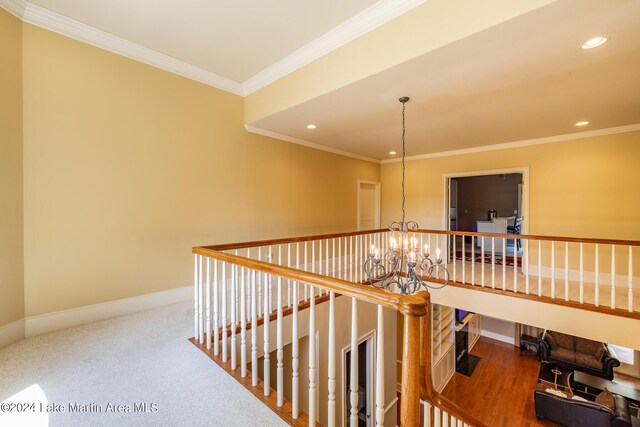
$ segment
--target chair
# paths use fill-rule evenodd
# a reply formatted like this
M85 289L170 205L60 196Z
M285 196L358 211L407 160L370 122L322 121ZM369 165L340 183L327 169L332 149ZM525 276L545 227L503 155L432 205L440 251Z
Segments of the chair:
M520 235L521 234L523 217L516 217L513 226L507 226L507 233ZM521 247L521 240L517 240L517 246L516 250L519 250Z

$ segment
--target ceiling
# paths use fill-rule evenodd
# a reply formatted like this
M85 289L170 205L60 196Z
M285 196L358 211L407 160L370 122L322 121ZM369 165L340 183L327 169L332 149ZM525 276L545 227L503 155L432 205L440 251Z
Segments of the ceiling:
M397 99L404 95L412 97L407 106L407 155L428 154L621 126L640 123L640 0L563 0L535 10L357 82L249 124L253 127L326 147L376 159L390 159L389 150L401 151L401 105ZM580 48L583 42L597 35L606 35L610 41L599 47L587 50ZM574 123L588 119L589 125L577 128ZM307 123L315 123L318 129L306 130Z
M33 4L195 66L236 82L243 82L338 26L376 3L378 0L259 0L28 0Z

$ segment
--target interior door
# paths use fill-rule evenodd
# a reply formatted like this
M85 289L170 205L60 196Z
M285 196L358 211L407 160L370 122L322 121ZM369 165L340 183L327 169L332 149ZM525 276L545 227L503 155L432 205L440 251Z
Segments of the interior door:
M364 181L358 181L358 201L357 224L357 230L367 230L380 228L380 183Z

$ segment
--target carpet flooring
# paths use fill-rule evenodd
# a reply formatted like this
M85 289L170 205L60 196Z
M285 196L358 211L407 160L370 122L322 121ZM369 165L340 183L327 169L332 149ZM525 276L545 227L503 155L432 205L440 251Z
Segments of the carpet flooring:
M192 303L186 302L90 324L27 339L0 350L0 401L3 409L0 413L0 426L282 426L284 422L187 340L193 333Z

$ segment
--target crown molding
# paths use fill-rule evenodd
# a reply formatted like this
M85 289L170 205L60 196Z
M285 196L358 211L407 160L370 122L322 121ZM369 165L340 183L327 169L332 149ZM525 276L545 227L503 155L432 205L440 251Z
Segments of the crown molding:
M242 96L243 92L241 83L234 81L141 45L135 43L41 7L21 0L0 0L0 6L26 22L71 38L164 70L205 84L229 92Z
M246 131L252 133L289 142L311 148L332 153L365 161L380 164L380 160L333 148L314 143L287 135L267 130L249 125L245 125Z
M264 87L323 56L384 24L418 6L426 2L428 0L381 0L318 38L248 79L242 84L244 95L248 95Z
M0 0L0 7L6 10L10 13L19 18L19 19L23 19L24 14L27 7L27 2L23 0Z
M554 136L534 139L482 146L470 148L432 153L405 157L407 161L470 154L482 152L522 147L570 140L584 138L608 135L636 131L640 131L640 123L628 125L568 134ZM383 164L401 162L401 159L386 159L379 162Z

